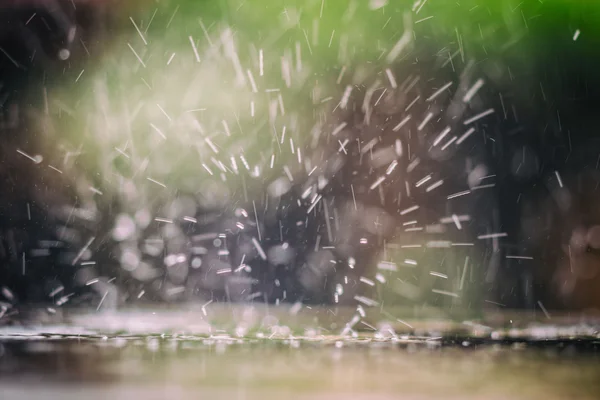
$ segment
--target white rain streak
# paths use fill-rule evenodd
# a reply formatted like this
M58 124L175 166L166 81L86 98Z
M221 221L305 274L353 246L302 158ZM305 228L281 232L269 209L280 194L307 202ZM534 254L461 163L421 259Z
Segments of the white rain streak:
M372 190L378 187L381 183L385 181L386 177L385 176L381 176L383 177L379 177L370 187L370 190Z
M141 38L145 46L146 45L148 44L147 41L144 36L135 22L132 17L129 17L130 20Z
M146 65L142 59L131 45L130 43L127 43L128 46L138 60L144 69L145 67L146 69Z
M563 183L560 175L558 171L555 171L555 175L557 180L560 187L561 188L563 188Z
M413 5L413 12L414 10L416 14L420 14L419 13L425 4L426 4L427 0L417 0ZM415 10L416 8L416 12Z
M386 171L386 175L390 175L394 170L397 166L398 165L398 161L397 160L393 160L388 167Z
M420 161L420 159L419 158L415 158L407 167L407 172L411 172L413 170L419 165Z
M434 271L430 271L429 275L445 279L448 279L448 275L438 272Z
M452 221L453 221L455 225L458 230L462 230L462 226L459 217L455 214L453 214L452 217Z
M400 130L411 118L411 115L408 115L393 128L393 131L396 132Z
M392 72L388 67L385 71L388 79L392 88L395 89L397 88L397 83L395 78Z
M97 307L96 311L100 310L101 307L103 303L109 292L108 290L107 290L102 297Z
M43 157L40 155L38 155L32 156L19 149L15 150L21 155L29 159L35 163L35 164L39 164L43 161Z
M165 184L158 181L149 177L147 177L147 180L151 182L164 188L166 188L166 185Z
M417 182L416 181L415 187L419 187L430 180L431 180L431 175L428 175L426 176Z
M158 104L156 104L159 109L163 114L169 121L170 122L172 122L172 119L166 111Z
M451 129L450 127L446 127L436 138L433 143L434 148L436 146L450 133Z
M85 70L83 68L82 70L79 74L75 80L75 82L78 82L81 77L83 74Z
M350 139L345 139L343 143L339 140L338 141L338 142L340 146L338 152L344 152L344 154L348 154L347 153L345 146L348 144L349 140Z
M92 236L86 243L78 253L72 262L72 265L76 265L77 263L88 249L89 247L95 239L95 236Z
M436 289L432 289L432 292L438 294L452 297L457 298L461 297L456 293L448 291L440 290Z
M386 261L382 261L377 264L378 269L387 271L391 271L393 272L398 271L398 268L396 264L392 262Z
M543 305L541 301L537 301L537 303L538 305L545 315L547 319L551 319L551 317L544 305Z
M429 192L443 185L444 181L442 180L440 180L432 184L426 188L426 192Z
M175 51L174 53L172 53L167 62L167 66L170 65L176 55Z
M534 258L530 256L524 256L510 255L506 255L505 259L510 259L527 260L533 260Z
M417 95L414 100L410 103L409 104L405 109L405 110L403 111L408 112L409 109L412 108L413 105L420 99L420 95Z
M210 168L204 163L201 164L204 169L211 175L215 175L214 174Z
M470 194L471 192L470 190L466 190L464 191L458 192L447 196L447 200L453 199L455 198L462 197L462 196Z
M426 243L426 247L431 248L448 248L452 246L452 242L448 241L440 240L436 240L438 241L430 241Z
M362 276L359 278L360 282L364 283L370 286L375 286L375 282L374 281L363 276Z
M400 38L392 48L388 54L386 60L389 64L393 63L408 46L412 40L413 36L411 18L410 13L406 12L404 15L404 32Z
M443 151L447 148L459 138L456 136L454 136L445 144L441 147L442 152Z
M415 21L415 25L417 24L428 20L434 18L433 14L432 16L426 17L419 20Z
M469 103L472 99L483 86L484 84L484 80L482 79L478 79L473 85L465 94L462 99L464 103Z
M345 90L341 99L340 103L340 107L341 109L345 109L347 106L353 87L350 85L348 85Z
M250 167L249 164L242 153L241 155L240 153L239 157L242 162L242 163L247 170L250 171Z
M464 125L468 125L481 119L489 115L494 113L496 111L492 108L489 109L484 111L464 121Z
M336 84L340 84L341 81L344 75L346 70L346 66L343 66L341 69L336 81Z
M417 129L418 131L422 131L428 122L433 118L434 114L431 112L429 112L420 124Z
M459 145L462 143L470 136L475 132L475 128L471 127L457 140L456 139L456 144Z
M218 149L214 143L213 143L211 139L207 137L207 138L204 139L206 143L211 149L215 154L217 154L219 153Z
M258 239L260 242L262 239L259 221L258 220L258 215L255 201L253 201L253 207L255 218L256 225L257 229ZM264 255L264 252L263 253Z
M343 122L341 123L335 127L333 131L332 130L332 135L335 136L339 133L347 126L347 122Z
M310 207L308 208L307 213L308 215L313 210L321 199L322 197L322 195L318 195L313 201Z
M468 267L469 257L468 255L467 257L466 255L464 264L459 286L459 290L463 290L465 280Z
M152 123L150 123L151 128L157 133L164 139L166 139L166 135L162 132L162 130Z
M360 152L361 154L365 154L371 150L378 142L378 138L375 138L373 139L363 146Z
M194 40L192 36L189 36L188 38L192 47L196 61L199 63L201 61L199 53Z
M509 236L504 232L501 233L493 233L481 235L477 236L477 239L483 240L488 239L500 238Z
M435 92L428 98L425 100L428 102L430 102L434 100L445 91L451 87L453 83L452 80L444 85Z
M249 69L247 71L247 75L249 79L253 93L258 93L258 89L252 73Z
M286 87L290 88L291 86L291 70L290 66L289 61L286 57L282 57L281 60L282 77L286 85Z
M410 328L410 329L414 329L414 327L408 323L400 319L397 319L395 320L406 326Z
M254 246L258 252L260 256L263 260L266 260L267 258L266 254L259 242L254 236L252 239L252 242Z
M301 72L302 70L302 64L301 47L300 42L296 42L295 44L296 62L296 68L297 72Z
M420 206L416 205L405 209L400 212L400 215L403 216L415 211L419 209L419 207Z
M354 296L354 299L359 302L367 306L371 307L375 307L379 305L379 301L378 303L377 301L364 296Z

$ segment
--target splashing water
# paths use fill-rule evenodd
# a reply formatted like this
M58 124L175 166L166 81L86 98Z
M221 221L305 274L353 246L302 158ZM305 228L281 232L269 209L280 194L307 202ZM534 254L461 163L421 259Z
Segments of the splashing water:
M485 59L475 47L483 41L509 43L523 33L508 16L500 32L479 23L478 36L470 25L460 30L438 14L428 16L426 1L405 8L380 2L343 5L311 0L300 9L284 3L265 7L262 2L215 2L215 7L188 2L164 1L150 8L133 6L132 14L112 20L117 29L104 38L106 48L91 51L84 69L68 69L59 84L44 86L44 106L35 122L46 134L39 142L40 156L18 149L49 181L75 185L76 201L66 206L50 204L59 224L54 235L38 241L38 246L23 256L23 274L33 274L58 247L63 278L50 283L47 292L57 307L79 301L107 310L125 302L196 300L202 304L215 300L277 303L338 303L358 305L357 318L364 318L365 310L391 304L431 306L460 313L478 311L484 303L497 304L494 297L485 299L484 284L499 285L500 243L508 236L499 220L495 172L490 162L498 132L510 129L502 77L490 69L503 60L487 48Z

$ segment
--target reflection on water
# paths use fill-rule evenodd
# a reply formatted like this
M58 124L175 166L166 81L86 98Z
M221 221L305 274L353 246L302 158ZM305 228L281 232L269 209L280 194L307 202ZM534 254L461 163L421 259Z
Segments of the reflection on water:
M507 329L466 322L459 324L433 320L411 320L400 323L374 323L373 329L356 327L352 334L340 335L327 328L336 321L341 328L344 309L336 317L319 319L318 314L332 315L325 308L301 311L291 316L289 312L239 307L229 310L209 308L210 322L198 323L203 312L183 311L132 312L109 315L73 315L68 318L78 323L30 327L22 326L5 327L0 332L0 387L3 399L133 399L189 398L244 399L296 398L303 399L388 399L397 398L420 399L444 398L459 399L562 399L567 398L596 399L600 391L600 335L598 324L559 325L550 326L514 323L515 327ZM229 312L239 315L236 321Z
M577 344L563 346L559 344L545 348L518 344L510 346L474 346L466 341L456 346L444 346L438 341L404 341L400 344L375 342L267 340L246 340L226 338L174 337L137 337L47 339L43 340L6 342L2 348L3 355L0 361L0 383L5 399L59 398L63 399L88 398L202 398L279 398L283 396L295 398L399 398L479 398L577 398L594 399L600 393L598 345L590 346L583 354Z

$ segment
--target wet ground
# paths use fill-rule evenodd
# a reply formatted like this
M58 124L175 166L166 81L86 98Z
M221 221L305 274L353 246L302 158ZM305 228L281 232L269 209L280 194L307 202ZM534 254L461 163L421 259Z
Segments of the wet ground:
M355 326L343 336L336 332L346 327L342 319L345 310L339 310L336 317L322 309L275 311L251 307L226 308L208 307L203 310L173 311L133 311L110 314L75 314L61 317L66 322L47 325L17 325L0 329L0 389L3 399L196 399L200 398L223 399L438 399L598 399L600 394L600 335L596 325L587 321L565 324L556 316L552 324L513 322L518 328L495 328L482 323L423 320L366 323L362 328ZM331 320L340 319L335 331L320 325L332 324ZM314 316L319 312L330 316L327 321Z

